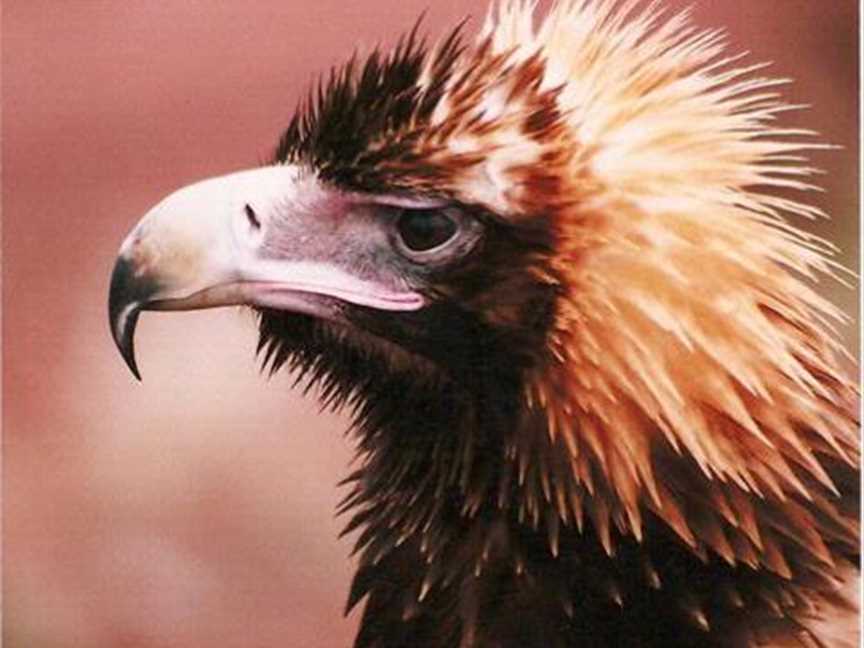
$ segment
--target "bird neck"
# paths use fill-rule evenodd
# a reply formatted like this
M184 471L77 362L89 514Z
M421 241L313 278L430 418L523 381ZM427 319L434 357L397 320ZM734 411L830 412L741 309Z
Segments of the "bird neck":
M447 379L419 385L415 377L384 374L359 409L356 428L363 465L348 479L354 484L342 506L354 514L345 531L360 530L354 550L360 554L359 567L349 595L348 610L367 596L358 643L380 641L393 645L459 645L463 632L466 598L453 596L470 573L480 573L505 547L510 535L507 509L512 492L518 489L513 460L509 455L515 422L521 420L519 377L504 363L478 362L456 382Z
M593 457L580 470L571 436L555 433L541 404L526 396L524 372L500 356L473 361L457 382L436 377L425 382L408 373L380 371L364 392L355 427L363 464L347 481L353 485L341 508L353 514L345 532L358 531L355 547L360 563L349 594L348 609L366 599L357 645L493 646L499 637L517 638L521 646L565 646L589 634L599 637L597 645L617 645L627 636L652 635L647 645L671 645L687 635L686 645L704 645L708 631L714 638L741 616L740 592L759 594L748 605L753 615L771 615L777 592L818 600L829 585L814 581L804 589L788 584L788 566L814 574L819 563L850 552L855 533L851 521L830 551L816 539L806 549L759 526L758 518L781 520L798 537L809 537L807 523L834 510L832 505L756 498L736 484L707 479L693 457L655 448L651 460L671 489L656 492L664 508L652 508L650 494L640 493L638 508L622 502L614 477ZM730 600L709 608L702 605L717 587L727 592ZM649 614L658 621L649 632L639 624ZM738 560L754 569L736 568Z

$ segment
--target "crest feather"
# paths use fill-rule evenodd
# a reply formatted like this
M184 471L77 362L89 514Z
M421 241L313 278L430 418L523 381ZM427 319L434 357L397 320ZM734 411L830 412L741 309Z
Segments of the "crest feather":
M739 561L788 577L804 565L831 564L835 556L824 540L841 552L857 547L857 522L838 513L837 489L825 465L858 466L857 387L846 379L835 325L846 320L837 308L815 292L807 280L824 274L839 279L844 271L831 258L833 247L791 225L786 218L823 216L817 208L770 192L815 190L805 154L827 146L811 139L812 132L778 126L775 117L798 107L785 104L775 90L787 80L758 76L764 66L743 64L741 55L728 55L722 32L697 30L685 13L667 18L655 3L639 10L639 2L563 0L535 27L532 2L502 2L489 14L481 39L496 54L507 53L513 62L540 59L545 71L537 91L553 88L567 132L538 137L538 148L575 150L558 169L561 195L579 197L555 202L556 249L547 263L562 292L549 342L550 362L534 371L525 400L546 411L552 444L572 457L573 486L560 500L582 499L603 534L609 514L638 538L643 510L652 510L695 549L707 548L731 563ZM797 539L793 568L787 559L791 549L784 537ZM827 531L840 519L843 532Z

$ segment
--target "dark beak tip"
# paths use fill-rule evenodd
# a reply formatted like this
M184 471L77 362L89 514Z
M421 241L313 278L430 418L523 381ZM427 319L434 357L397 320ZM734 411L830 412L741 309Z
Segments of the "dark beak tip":
M137 307L133 307L124 318L119 317L115 315L111 320L111 332L116 346L129 370L138 381L142 380L135 356L134 343L134 334L137 323L138 315L140 311Z
M146 304L148 296L154 292L154 287L151 282L143 281L135 277L134 270L129 262L121 257L116 263L111 280L108 308L109 322L113 339L119 351L130 371L138 381L142 381L135 357L134 344L134 336L138 318L142 305Z
M136 380L143 383L142 377L139 370L135 359L134 352L131 352L127 355L123 353L123 357L130 371L133 375Z

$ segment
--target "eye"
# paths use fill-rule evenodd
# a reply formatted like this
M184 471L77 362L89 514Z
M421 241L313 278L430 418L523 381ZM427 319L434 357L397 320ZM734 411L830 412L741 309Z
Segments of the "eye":
M459 223L445 211L437 209L406 209L398 218L396 226L402 242L407 250L414 252L426 252L442 246L453 238L459 230Z
M459 206L454 204L442 204L433 206L406 206L397 208L391 211L390 229L391 243L399 254L413 263L431 269L447 267L470 254L480 242L484 233L484 227L481 220Z

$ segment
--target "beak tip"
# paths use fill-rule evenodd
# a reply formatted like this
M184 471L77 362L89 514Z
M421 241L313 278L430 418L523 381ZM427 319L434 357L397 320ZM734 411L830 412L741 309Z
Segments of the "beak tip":
M134 336L138 318L142 305L146 303L146 298L153 290L152 283L135 281L133 269L127 261L121 258L117 263L112 277L109 298L108 311L111 333L115 343L128 368L137 380L141 382L141 375L136 362L134 348Z
M128 356L129 357L123 356L130 371L134 377L138 382L143 382L142 377L138 368L133 354Z
M129 370L138 381L142 380L140 372L137 365L134 348L134 333L136 326L139 310L133 309L124 317L125 321L121 324L118 319L113 319L111 325L111 331L116 346Z
M127 357L123 356L130 371L138 382L143 382L142 377L138 368L134 355L131 354Z

